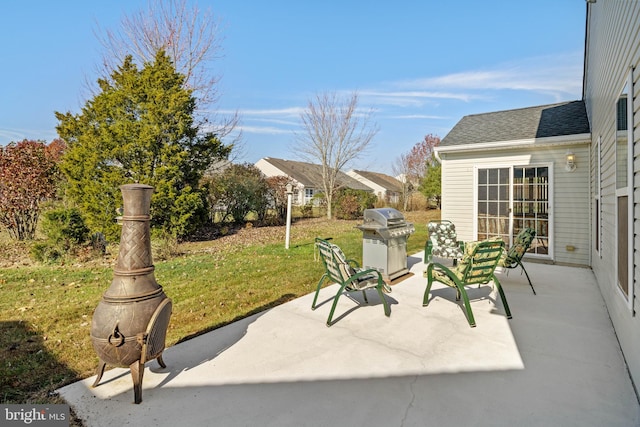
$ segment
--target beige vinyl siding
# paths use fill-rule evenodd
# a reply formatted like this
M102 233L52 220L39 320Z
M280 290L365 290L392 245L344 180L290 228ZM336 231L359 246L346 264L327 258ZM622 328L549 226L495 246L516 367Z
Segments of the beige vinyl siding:
M552 248L551 257L554 262L588 266L590 258L589 173L589 150L588 141L584 144L572 146L567 145L523 148L518 149L518 154L514 154L514 150L490 150L470 152L452 152L442 153L442 205L441 218L454 221L460 239L468 241L477 239L475 197L475 177L478 168L494 168L518 166L549 166L553 196L550 202L551 215L550 234ZM569 149L577 156L577 169L573 172L565 171L566 153ZM567 246L574 246L574 251L567 250Z
M640 116L638 94L640 72L640 1L599 1L589 5L589 15L587 33L587 51L585 63L585 103L590 120L595 151L597 138L601 137L602 172L601 177L602 231L601 256L592 256L592 267L599 284L632 376L636 384L640 384L640 316L634 314L638 309L637 295L640 287L639 254L640 241L637 232L640 226L640 160L637 155L640 150L639 132ZM615 103L632 68L634 68L633 85L631 89L634 132L633 151L633 188L631 194L633 198L633 230L629 233L633 243L633 276L635 299L635 307L631 307L617 287L616 208L615 177L616 163L615 153L616 117ZM595 190L598 184L595 167L591 184ZM597 160L597 152L592 151L591 158Z

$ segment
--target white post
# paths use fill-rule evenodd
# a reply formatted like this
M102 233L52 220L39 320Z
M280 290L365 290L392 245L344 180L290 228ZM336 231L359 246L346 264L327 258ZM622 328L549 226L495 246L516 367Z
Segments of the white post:
M286 236L285 249L289 249L290 236L291 220L292 198L292 184L286 184L287 203L287 207L286 228Z

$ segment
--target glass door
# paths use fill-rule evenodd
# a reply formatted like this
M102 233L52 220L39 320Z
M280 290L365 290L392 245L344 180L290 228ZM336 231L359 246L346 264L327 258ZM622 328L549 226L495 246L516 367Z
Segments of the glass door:
M536 237L527 253L549 255L549 233L550 215L549 197L550 193L549 170L548 166L533 167L529 166L514 166L516 167L478 169L477 190L477 240L500 237L508 246L513 242L513 238L524 228L533 228L536 232Z
M538 254L549 255L549 167L514 167L513 190L513 236L517 235L523 228L532 228L537 234L528 252Z
M509 201L510 197L509 178L510 172L509 168L497 168L495 169L478 169L478 186L477 191L478 203L477 210L478 232L478 240L500 237L508 244L510 241L509 234Z

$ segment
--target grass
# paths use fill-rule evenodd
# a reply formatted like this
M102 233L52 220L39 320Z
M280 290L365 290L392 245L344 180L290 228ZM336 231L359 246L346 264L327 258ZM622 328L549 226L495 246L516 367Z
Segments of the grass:
M334 242L342 247L348 257L362 261L362 233L354 227L362 222L319 219L297 220L292 226L290 250L284 248L285 227L247 228L215 241L186 243L179 245L180 255L156 263L155 278L173 301L173 311L167 336L167 347L314 291L323 270L321 262L314 261L314 237L332 237ZM90 340L90 329L93 312L113 277L113 255L111 260L63 266L26 265L22 262L7 268L0 268L0 403L60 403L54 392L59 387L93 375L98 361ZM422 251L426 237L426 221L439 218L440 211L406 213L407 220L416 224L416 232L408 240L407 253Z

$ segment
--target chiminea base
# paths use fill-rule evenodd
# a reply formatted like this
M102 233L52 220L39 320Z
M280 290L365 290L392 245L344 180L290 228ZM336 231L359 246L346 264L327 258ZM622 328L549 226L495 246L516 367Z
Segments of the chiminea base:
M131 372L134 388L134 403L139 404L142 400L142 385L144 373L144 364L139 361L137 361L129 366ZM91 387L93 388L97 387L104 373L107 363L101 360L96 371L97 377ZM162 358L162 354L157 357L158 363L162 369L167 368L167 367Z
M172 309L172 302L170 298L165 298L158 307L152 317L145 333L138 334L135 338L135 342L140 345L139 359L129 365L132 377L134 388L134 403L139 404L142 400L142 384L145 366L146 362L154 359L158 360L159 365L163 368L167 367L164 362L162 356L165 346L165 339L171 313ZM107 363L101 357L96 371L97 377L92 386L97 388L104 373ZM120 336L121 340L108 340L109 345L120 345L127 340L125 336Z

